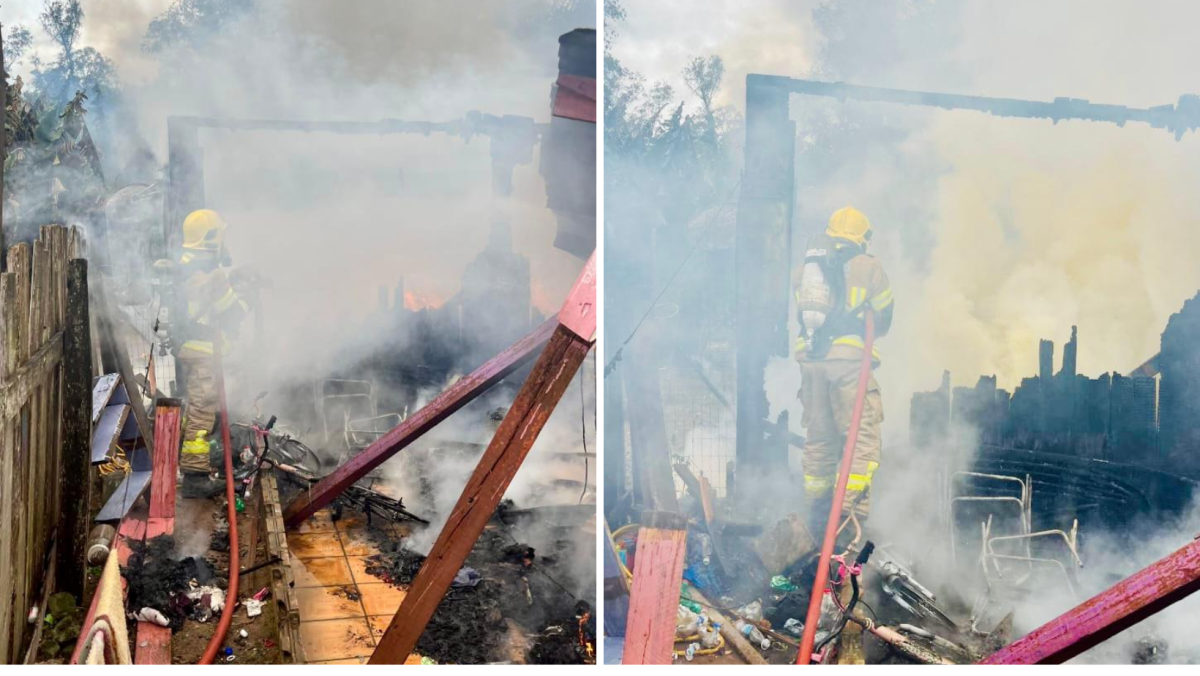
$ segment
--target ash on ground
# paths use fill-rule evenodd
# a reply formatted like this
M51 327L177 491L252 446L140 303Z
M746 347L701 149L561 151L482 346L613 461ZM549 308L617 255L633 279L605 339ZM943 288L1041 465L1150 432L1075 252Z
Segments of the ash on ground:
M579 579L569 562L575 561L584 534L580 529L537 523L538 541L547 543L545 552L517 539L515 529L502 519L502 514L513 506L506 500L476 542L454 584L442 600L416 646L416 652L440 663L475 664L510 661L516 657L514 647L520 647L519 658L530 663L553 664L594 664L595 625L590 602L579 598L589 581ZM382 553L367 558L367 572L398 587L406 589L419 571L426 557L406 548L406 539L392 539L382 533L375 534ZM524 638L524 646L512 646L514 636Z

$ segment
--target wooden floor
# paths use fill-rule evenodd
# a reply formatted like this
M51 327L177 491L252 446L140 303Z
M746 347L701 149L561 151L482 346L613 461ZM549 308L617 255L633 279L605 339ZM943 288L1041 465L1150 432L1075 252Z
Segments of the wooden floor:
M300 610L300 633L305 660L309 663L338 664L363 664L375 649L376 641L384 632L404 597L405 592L365 572L365 557L379 553L368 536L364 518L349 513L336 523L332 522L328 510L321 510L297 528L287 532L291 563ZM409 663L420 663L419 655L410 656ZM386 529L401 528L389 525Z

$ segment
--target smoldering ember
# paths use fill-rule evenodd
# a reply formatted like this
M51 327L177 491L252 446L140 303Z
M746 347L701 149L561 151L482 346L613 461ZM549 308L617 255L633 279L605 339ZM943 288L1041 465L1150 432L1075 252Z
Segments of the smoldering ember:
M1195 54L1172 48L1183 35L1160 20L1176 11L1197 18L1197 7L1166 3L1110 4L1100 13L1087 3L985 2L656 3L606 2L604 454L604 661L609 664L1195 664L1200 558L1200 276L1194 190L1200 108L1190 71L1172 63Z
M499 2L465 16L443 3L271 3L254 0L159 0L142 4L32 0L0 8L4 70L3 261L0 287L0 391L5 395L0 435L0 663L77 664L595 663L596 577L595 359L596 5L589 0Z

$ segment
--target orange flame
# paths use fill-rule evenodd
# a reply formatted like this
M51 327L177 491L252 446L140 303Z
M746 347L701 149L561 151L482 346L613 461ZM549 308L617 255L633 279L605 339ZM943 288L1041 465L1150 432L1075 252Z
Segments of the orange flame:
M422 309L434 309L439 307L446 301L443 297L431 292L421 292L405 291L404 296L404 308L413 311L418 311Z
M538 279L533 279L531 283L531 300L532 304L537 311L543 315L548 316L556 314L560 309Z

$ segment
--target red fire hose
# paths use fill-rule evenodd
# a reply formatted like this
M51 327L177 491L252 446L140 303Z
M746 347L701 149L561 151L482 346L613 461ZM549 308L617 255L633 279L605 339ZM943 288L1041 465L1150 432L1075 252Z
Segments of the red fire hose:
M862 417L867 389L871 371L874 327L871 308L864 308L865 330L863 353L855 402L830 510L811 596L796 664L805 665L810 663L825 588L828 581L829 565L833 552L856 444Z
M229 525L229 573L225 604L214 634L210 640L199 664L211 664L219 651L231 624L234 607L237 603L240 562L231 438L227 411L220 340L214 342L214 366L220 414L226 484L227 514Z

